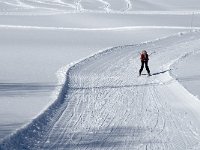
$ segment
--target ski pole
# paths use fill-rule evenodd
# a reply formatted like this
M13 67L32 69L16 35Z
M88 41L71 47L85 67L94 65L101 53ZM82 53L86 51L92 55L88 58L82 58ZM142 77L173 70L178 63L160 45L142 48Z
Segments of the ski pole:
M151 53L150 52L149 56L157 52L155 52L155 51Z

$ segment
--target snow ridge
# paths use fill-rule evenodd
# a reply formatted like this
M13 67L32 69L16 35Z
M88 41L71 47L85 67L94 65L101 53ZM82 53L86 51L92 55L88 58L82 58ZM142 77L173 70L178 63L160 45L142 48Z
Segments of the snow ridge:
M48 132L49 128L46 128L47 123L51 125L49 127L53 126L55 122L59 119L59 115L60 117L65 109L66 109L68 101L65 101L65 96L66 98L69 88L69 78L70 70L77 66L78 65L85 63L90 60L107 54L111 52L117 48L118 47L113 47L115 48L109 48L106 50L102 50L92 55L75 62L73 62L70 64L58 70L57 76L58 78L58 85L62 85L61 89L60 87L56 89L55 88L54 95L58 95L56 100L38 116L31 122L26 125L9 136L0 142L0 149L7 149L5 150L13 149L11 150L18 149L30 149L35 146L33 144L38 143L46 132Z
M60 69L59 70L57 74L58 80L58 85L62 85L62 87L55 90L54 95L58 95L56 100L37 117L31 122L26 125L14 133L4 139L0 144L0 149L16 149L16 145L18 149L22 148L27 148L29 149L35 145L30 144L32 143L37 143L43 135L39 133L48 132L46 131L50 130L45 128L46 124L53 124L50 126L54 126L52 125L57 121L54 119L58 119L58 116L62 116L61 115L63 111L67 106L67 102L64 101L66 96L69 89L69 76L70 72L73 68L92 60L94 60L98 57L105 55L112 52L112 51L123 47L132 46L134 45L128 45L124 46L120 46L111 48L107 48L107 50L102 50L86 58L84 58L76 62L74 62ZM135 46L145 45L148 43L154 42L152 41L148 41L140 44L138 44ZM29 138L27 137L31 135L35 135L34 136ZM161 39L157 39L156 41L160 40ZM65 107L62 106L65 105ZM23 137L23 142L22 140Z
M63 87L62 87L57 99L54 103L49 106L47 110L46 110L36 118L35 119L34 118L32 122L18 130L16 133L14 133L7 138L7 142L6 143L4 142L1 143L0 149L23 149L25 148L30 150L33 145L30 143L37 143L38 139L41 137L43 132L49 129L44 127L46 127L46 124L53 124L52 119L56 120L59 115L62 114L63 109L64 111L63 104L68 102L64 102L64 98L67 94L68 90L68 71L67 69L66 75L66 79ZM16 147L16 145L18 145L17 148ZM29 135L29 137L26 136ZM23 137L23 141L22 139Z
M74 64L69 65L66 70L66 78L56 101L45 111L25 127L5 139L1 142L0 149L75 149L92 149L99 148L104 149L108 148L119 149L166 149L175 150L200 148L199 138L200 139L199 119L194 122L190 118L199 118L199 112L200 102L192 98L180 85L176 80L169 83L171 79L169 72L170 66L175 62L191 53L199 47L200 36L199 32L189 32L191 33L175 35L170 37L135 45L128 45L111 48L91 56ZM156 53L150 57L153 76L149 78L143 77L140 78L136 77L139 64L138 59L138 52L142 49L148 49L149 53L155 51ZM153 68L157 68L156 73ZM178 91L181 95L173 91ZM160 139L161 135L164 138ZM179 103L176 105L172 104Z
M75 31L122 31L138 29L177 29L194 30L200 30L200 27L196 27L180 26L132 26L116 27L100 28L76 28L60 27L50 27L34 26L28 26L12 25L0 25L0 28L11 29L24 29L41 30L58 30Z

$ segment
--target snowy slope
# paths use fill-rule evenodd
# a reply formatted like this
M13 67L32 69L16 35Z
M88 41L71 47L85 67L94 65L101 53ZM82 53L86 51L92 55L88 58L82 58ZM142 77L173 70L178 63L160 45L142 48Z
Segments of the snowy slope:
M200 53L194 53L194 54L190 56L179 61L172 66L173 69L172 72L173 77L177 79L183 86L187 88L188 91L199 98L200 96L200 88L197 87L200 87L200 70L198 69L199 63Z
M117 12L120 13L124 13L138 11L199 11L199 1L197 0L183 0L185 1L179 0L167 0L169 1L163 0L153 0L155 1L147 0L52 0L1 0L0 3L0 14L7 14L5 15L14 14L21 14L25 15L30 14L28 15L39 14L47 14L51 13L51 14L67 12L104 12L113 13Z
M199 50L200 32L191 32L193 33L180 34L159 40L137 45L131 45L116 47L96 55L78 63L68 69L65 83L57 101L30 124L13 135L4 140L1 144L1 149L98 149L167 149L171 150L194 149L200 149L200 101L183 88L177 81L170 76L170 66L179 60L186 58ZM156 52L150 56L150 68L153 76L149 77L143 76L137 77L140 64L138 57L138 52L144 48L150 52Z
M59 68L67 64L80 59L96 52L102 49L119 45L135 44L150 40L168 36L175 33L191 29L191 21L193 17L193 25L199 28L200 24L199 20L200 16L196 10L193 16L193 11L186 9L183 11L135 11L131 11L132 6L129 4L134 1L114 0L81 0L83 1L72 0L0 0L0 57L1 61L0 66L1 70L0 75L0 140L33 119L48 105L48 103L55 100L54 88L58 86L57 79L55 74ZM149 5L145 3L145 8Z
M50 101L55 100L54 88L61 85L56 83L57 79L55 74L59 67L86 56L99 50L118 45L124 45L137 43L169 35L187 30L192 30L191 26L199 28L200 8L200 0L119 0L0 0L0 55L1 61L0 66L1 70L0 75L0 140L4 137L22 126L28 122L42 110ZM157 87L157 83L164 82L170 78L159 73L156 77L152 77L147 81L136 77L139 63L136 57L136 51L146 47L152 51L156 47L149 42L146 46L142 45L136 45L124 46L117 48L117 52L113 49L111 54L102 56L96 56L98 60L88 59L86 64L80 63L69 70L70 86L67 80L58 100L44 113L24 129L19 131L10 141L7 138L5 141L10 149L15 148L22 149L23 144L27 147L34 145L33 149L42 146L37 142L46 143L44 147L54 147L48 140L52 138L56 132L51 129L56 129L55 124L57 121L58 127L63 122L61 115L65 118L67 112L75 111L74 115L84 114L93 118L87 117L87 122L84 122L84 116L81 116L83 126L78 125L74 128L69 125L63 127L59 132L65 131L69 133L69 139L66 143L71 146L71 149L88 147L94 150L94 145L97 147L102 144L103 149L112 149L112 147L122 149L121 145L130 149L136 145L124 144L125 139L130 136L129 131L134 135L139 131L140 126L149 129L150 125L143 123L138 119L134 120L135 126L130 122L127 127L123 122L107 139L109 131L115 129L111 126L116 126L122 119L118 116L108 128L106 128L106 123L99 127L98 121L110 119L117 112L122 113L122 109L130 112L135 111L129 116L137 114L141 115L136 109L145 110L138 106L142 97L143 89L133 89L133 87L139 87L145 83L154 82L149 85ZM150 62L152 72L156 74L160 71L166 74L165 67L158 66L169 61L165 57L177 57L184 55L180 60L186 61L187 66L192 68L195 63L199 64L199 61L195 62L190 60L196 56L196 53L187 53L193 51L198 44L196 39L194 45L186 46L182 43L180 47L186 49L187 54L178 52L175 56L171 53L163 56L157 53L151 56L156 61ZM194 76L195 71L185 70L185 66L182 62L178 67L184 67L182 74L174 77L196 95L199 90L199 84L195 81L200 78ZM137 102L131 110L127 105L127 109L118 101L119 106L108 108L114 103L112 99L121 100L125 100L121 103L130 102L129 97ZM167 51L167 47L172 44L171 41L176 41L178 37L173 38L175 39L168 38L166 43L162 43L160 47L157 47L157 52L164 49ZM166 88L159 88L160 97L164 100L162 90L167 92ZM190 40L194 35L188 35L188 37L183 37L184 41ZM176 88L181 85L174 84L177 93L185 91ZM80 103L76 107L71 105L76 105L78 95L80 98ZM173 65L172 75L176 74L177 70ZM55 147L63 148L67 145L60 146L55 141ZM86 138L77 143L77 138L84 137ZM168 99L181 99L175 95ZM177 46L172 47L177 51L181 48ZM109 143L107 147L103 146L102 142ZM144 101L150 97L148 91ZM191 82L185 84L185 80L194 80ZM81 107L87 106L86 113ZM198 139L198 129L194 137ZM182 76L183 73L191 73L187 76ZM166 59L161 62L160 55ZM63 133L64 141L68 135ZM102 108L102 110L99 115L97 110ZM189 149L186 142L184 149ZM172 91L172 83L170 79L170 88ZM110 112L111 117L104 116ZM116 60L121 59L118 65L115 60ZM145 122L147 117L145 115L143 122ZM65 94L69 97L64 100ZM91 119L92 126L88 125ZM103 104L109 100L108 105ZM111 144L116 142L116 147ZM111 67L109 61L113 62ZM141 93L137 95L134 91ZM118 137L122 134L124 138ZM149 143L153 140L143 142ZM194 99L193 98L182 98L184 99ZM144 106L149 105L148 101ZM97 114L94 118L92 114ZM192 129L196 126L192 124ZM183 126L183 131L187 132ZM145 136L147 132L142 132ZM46 141L43 137L48 137ZM102 141L98 142L99 137ZM188 97L188 94L182 96ZM56 120L60 118L61 122ZM103 70L107 70L104 74ZM84 130L88 127L92 128ZM74 132L74 136L70 134ZM121 61L123 58L125 62ZM183 117L188 116L184 114ZM189 136L192 134L185 134Z
M0 56L1 60L0 67L1 69L0 74L1 88L0 95L0 139L11 133L24 124L35 118L36 115L48 105L48 102L55 100L54 92L54 88L59 85L55 74L59 68L74 61L81 59L100 50L119 45L139 43L153 39L173 34L179 32L186 30L184 29L165 29L159 28L155 29L149 28L126 28L127 25L131 25L134 21L144 25L146 23L142 23L145 18L141 20L137 20L137 17L127 16L128 17L113 15L109 16L103 15L96 18L97 14L79 14L75 15L64 15L34 16L0 16L0 22L6 26L0 28ZM46 28L47 24L53 28L53 30ZM125 18L124 22L120 23L120 18ZM82 23L84 19L88 20L88 23ZM90 26L87 25L90 22L96 23ZM63 29L63 27L72 27L72 29ZM73 29L73 26L80 29L80 30ZM125 26L125 28L119 28L117 26ZM9 23L13 27L9 28ZM156 18L158 23L159 18ZM27 24L29 27L25 28ZM184 26L188 23L182 25Z

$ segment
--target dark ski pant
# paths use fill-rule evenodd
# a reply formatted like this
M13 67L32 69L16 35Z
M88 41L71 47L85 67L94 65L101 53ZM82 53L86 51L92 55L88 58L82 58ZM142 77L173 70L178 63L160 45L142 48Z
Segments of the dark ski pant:
M143 72L144 64L147 71L148 74L150 74L150 71L148 65L148 61L141 61L141 67L139 71L140 76L141 75L142 70Z

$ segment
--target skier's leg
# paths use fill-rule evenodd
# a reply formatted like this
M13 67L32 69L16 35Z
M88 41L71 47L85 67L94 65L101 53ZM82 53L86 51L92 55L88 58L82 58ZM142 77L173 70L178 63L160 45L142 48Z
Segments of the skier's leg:
M150 70L148 66L148 61L145 61L145 67L146 69L148 74L150 75Z
M142 70L143 72L144 65L144 61L141 61L141 67L139 71L139 75L141 75Z

